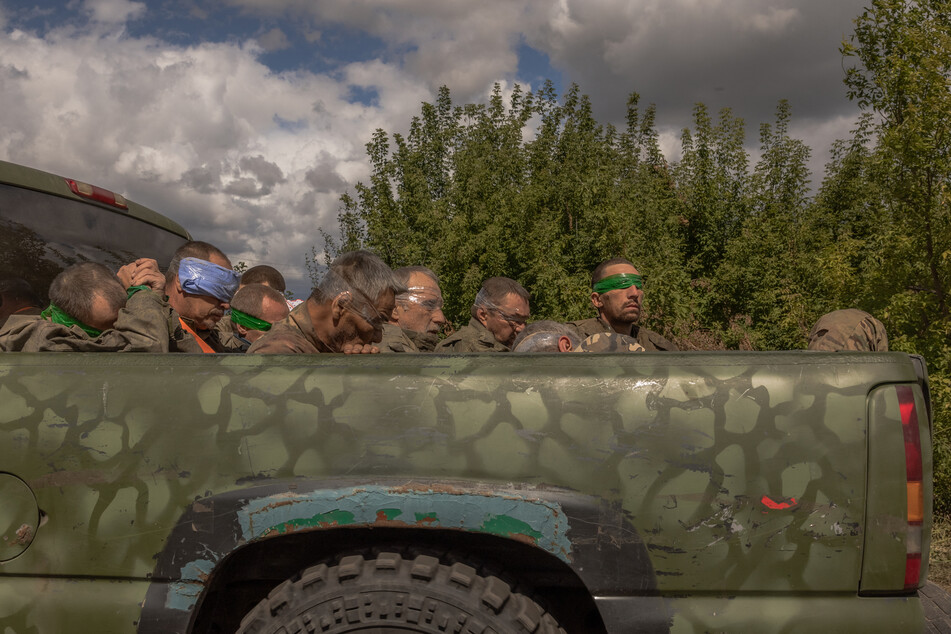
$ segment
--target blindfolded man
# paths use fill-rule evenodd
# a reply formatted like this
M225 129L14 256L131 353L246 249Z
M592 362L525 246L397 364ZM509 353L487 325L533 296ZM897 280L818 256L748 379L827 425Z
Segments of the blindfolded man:
M171 337L170 350L174 352L206 353L227 352L215 327L229 307L231 299L239 286L240 276L232 270L230 261L222 251L210 244L198 241L190 241L181 246L174 255L166 275L166 291L169 303L176 312L171 325Z
M443 299L436 274L428 268L421 266L412 266L396 269L393 274L407 287L407 291L396 296L396 305L389 322L384 325L383 339L379 346L382 352L432 352L439 341L439 334L447 321L442 311Z
M569 323L583 339L600 332L614 332L632 337L647 351L678 351L677 346L660 335L639 325L644 295L642 276L630 261L623 258L614 258L601 263L593 272L591 282L592 286L591 301L593 306L598 313L598 317Z
M469 324L441 342L435 351L449 353L472 352L508 352L518 334L523 330L530 315L529 294L518 282L506 277L494 277L486 280L476 297L471 310L472 317Z
M338 353L355 354L380 352L375 344L382 340L384 324L391 319L395 304L395 296L408 290L394 275L392 270L377 256L367 251L342 253L333 263L307 300L292 310L287 318L276 324L249 347L248 353L286 354L291 353Z

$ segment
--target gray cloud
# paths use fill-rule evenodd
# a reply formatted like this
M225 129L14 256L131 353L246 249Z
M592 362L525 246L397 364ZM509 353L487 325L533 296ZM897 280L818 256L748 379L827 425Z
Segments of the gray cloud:
M494 81L510 87L517 79L517 48L522 41L549 56L553 67L591 96L598 119L622 124L627 93L638 91L644 104L657 103L662 145L672 157L677 153L679 128L689 124L694 103L703 101L713 113L727 105L748 122L748 143L755 149L758 123L771 121L778 100L788 98L793 106L793 131L813 147L817 182L831 139L846 134L856 111L845 97L838 46L862 7L860 0L781 0L772 3L750 0L500 0L471 3L418 0L232 0L234 10L265 17L269 26L288 15L295 19L256 39L179 46L153 37L130 38L123 21L143 18L144 4L122 0L89 0L83 7L98 18L86 24L68 22L42 35L16 30L12 11L0 10L0 157L111 188L176 219L197 237L218 244L236 261L273 264L305 286L303 260L312 245L320 246L319 229L335 230L340 194L370 175L364 146L376 128L403 133L422 102L433 100L437 86L448 84L457 102L484 100ZM341 25L367 33L385 42L381 58L343 64L324 74L301 70L276 73L261 63L261 53L286 46L296 34L320 44ZM198 16L213 18L215 9L194 3L180 5ZM355 88L375 96L371 105L351 102Z
M843 74L837 48L851 29L851 21L859 12L865 0L787 0L766 6L755 0L700 2L693 0L657 0L636 3L618 2L589 3L572 0L527 36L531 45L550 54L553 62L592 96L599 114L613 120L622 120L627 95L633 91L640 93L644 102L656 104L661 125L687 126L693 106L702 101L714 112L728 106L755 126L758 122L769 121L779 99L789 99L795 115L810 118L835 116L850 110L842 83Z
M258 43L266 52L272 52L286 49L290 47L290 43L285 33L281 29L274 27L256 38Z

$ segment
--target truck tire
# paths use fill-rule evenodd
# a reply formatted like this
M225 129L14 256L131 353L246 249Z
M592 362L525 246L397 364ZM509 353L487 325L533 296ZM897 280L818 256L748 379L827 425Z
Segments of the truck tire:
M238 634L257 634L311 632L326 634L353 633L367 634L389 632L500 634L525 632L537 634L566 634L554 618L528 597L514 592L508 584L493 576L481 577L473 567L463 563L443 564L436 557L422 555L406 560L398 553L385 552L368 561L359 555L343 557L336 566L316 565L279 585L244 617L238 630Z

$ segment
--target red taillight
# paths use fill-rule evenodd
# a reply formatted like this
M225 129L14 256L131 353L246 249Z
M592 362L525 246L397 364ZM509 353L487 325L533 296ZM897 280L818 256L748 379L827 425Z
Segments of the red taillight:
M128 205L126 200L123 196L102 188L82 182L76 181L72 179L65 179L71 191L77 195L109 205L123 209L127 209Z
M924 500L921 443L918 419L913 390L911 386L896 386L903 431L905 452L907 501L906 562L904 586L907 591L918 587L921 567L922 531L924 516Z

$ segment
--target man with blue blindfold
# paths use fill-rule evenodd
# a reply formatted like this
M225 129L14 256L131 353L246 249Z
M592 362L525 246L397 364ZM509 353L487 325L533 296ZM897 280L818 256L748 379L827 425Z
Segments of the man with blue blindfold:
M598 333L613 332L632 337L647 351L675 351L679 348L659 334L639 325L644 294L642 277L634 265L625 258L613 258L599 264L592 273L592 292L590 296L592 304L599 315L595 318L571 322L567 324L576 330L582 339Z
M169 297L168 302L177 314L172 315L170 351L175 352L205 353L226 352L215 328L228 308L232 297L239 287L240 275L233 270L229 259L221 250L206 242L190 241L180 247L175 253L166 274L166 291Z

